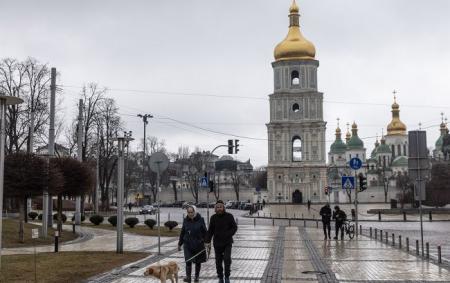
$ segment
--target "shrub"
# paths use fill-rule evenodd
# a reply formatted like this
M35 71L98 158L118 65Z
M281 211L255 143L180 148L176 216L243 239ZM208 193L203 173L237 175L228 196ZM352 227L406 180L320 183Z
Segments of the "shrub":
M38 213L32 211L28 213L28 217L32 219L33 220L37 219L35 218L38 217Z
M39 214L38 216L38 220L42 220L42 216L43 218L42 214Z
M84 222L85 220L85 215L83 214L81 214L81 222ZM71 219L72 222L76 221L75 220L75 215L73 215Z
M108 222L113 226L116 227L117 223L117 216L111 216L108 218Z
M89 219L91 223L93 223L95 225L99 225L104 221L104 217L100 215L92 215Z
M125 219L125 222L130 228L134 228L135 225L139 223L139 222L138 218L134 217L130 217Z
M171 230L177 226L178 226L178 223L175 221L168 221L164 223L164 227L165 226Z
M143 222L151 229L153 229L157 222L153 219L148 219Z
M65 214L61 214L62 221L64 224L67 220L67 216ZM57 220L58 219L58 215L56 212L53 216L53 220Z

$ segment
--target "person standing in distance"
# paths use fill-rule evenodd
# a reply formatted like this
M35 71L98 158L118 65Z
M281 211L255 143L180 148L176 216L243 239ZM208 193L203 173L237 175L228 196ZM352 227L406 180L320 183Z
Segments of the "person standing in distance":
M187 216L184 218L178 244L178 250L181 251L181 246L184 246L184 255L186 263L186 277L183 282L191 283L192 263L195 263L195 275L194 282L199 282L199 278L201 266L201 263L206 262L206 251L204 245L204 241L207 232L205 222L202 216L198 214L195 206L192 205L187 207Z
M320 214L322 218L323 227L324 235L324 239L331 239L330 230L331 230L330 221L331 223L332 212L329 203L325 204L322 208L321 207Z
M216 263L216 269L219 280L219 283L230 283L231 261L231 252L233 241L233 236L237 230L237 225L233 216L233 215L225 211L225 207L222 200L217 200L215 207L215 214L211 216L208 230L205 243L208 249L210 246L211 241L213 239Z

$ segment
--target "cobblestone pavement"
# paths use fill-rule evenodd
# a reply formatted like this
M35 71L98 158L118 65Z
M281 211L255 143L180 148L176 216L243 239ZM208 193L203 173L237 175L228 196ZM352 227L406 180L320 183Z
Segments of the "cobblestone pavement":
M352 240L323 240L323 234L321 229L299 226L291 227L240 225L232 251L232 263L231 282L284 282L288 283L299 282L425 282L450 282L450 273L448 265L440 266L431 261L424 260L384 242L363 236ZM137 262L88 280L88 282L101 283L106 282L122 283L159 282L155 279L143 276L143 272L148 265L156 265L171 261L179 262L181 279L185 276L185 270L183 254L176 249L176 240L165 242L162 248L163 255L158 256L156 250L156 244L147 249L155 254ZM202 265L201 282L217 282L214 261L214 252L212 251L210 260Z

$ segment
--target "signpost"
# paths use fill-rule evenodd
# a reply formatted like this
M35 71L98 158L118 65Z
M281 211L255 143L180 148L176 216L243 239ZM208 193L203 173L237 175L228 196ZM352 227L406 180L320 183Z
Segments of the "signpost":
M158 235L158 255L162 254L161 253L160 249L161 245L160 240L160 205L159 201L160 183L160 174L165 171L168 167L169 163L169 160L165 154L161 152L154 152L150 157L149 163L150 167L150 168L153 172L157 173L157 178L156 182L157 190L156 197L157 195L157 213Z
M355 179L356 181L357 171L357 170L361 168L362 164L362 162L359 158L355 157L350 160L349 165L354 171L355 169ZM358 238L358 231L359 233L358 224L358 189L355 189L355 231L356 229L355 233ZM356 184L354 184L354 188L356 188Z

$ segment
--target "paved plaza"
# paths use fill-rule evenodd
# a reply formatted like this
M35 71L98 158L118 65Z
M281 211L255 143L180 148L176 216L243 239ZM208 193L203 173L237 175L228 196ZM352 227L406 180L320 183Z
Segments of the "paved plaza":
M232 282L386 282L450 282L450 273L448 265L439 265L393 247L389 244L364 236L351 240L323 240L323 235L320 229L313 228L277 226L263 226L241 225L235 238L232 255L233 262L231 276ZM181 276L185 275L182 252L176 250L177 240L173 239L165 241L162 247L162 255L157 256L157 245L150 246L147 250L154 254L136 263L131 264L103 275L92 278L88 282L160 282L157 280L143 276L144 268L151 264L162 264L169 261L177 261L181 268ZM202 265L201 282L217 282L214 261L214 252L212 251L210 260Z

